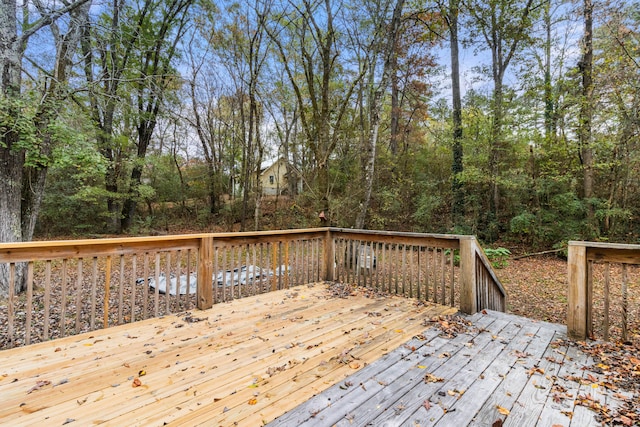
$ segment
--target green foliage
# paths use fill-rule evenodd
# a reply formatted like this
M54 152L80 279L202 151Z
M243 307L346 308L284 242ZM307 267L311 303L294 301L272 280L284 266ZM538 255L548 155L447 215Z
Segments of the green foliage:
M444 202L441 196L437 194L428 194L424 193L419 195L415 212L412 216L417 225L421 226L427 229L438 220L434 215Z
M513 233L529 236L535 232L536 226L536 216L529 212L524 212L512 218L510 222L510 232Z
M53 163L49 169L47 183L38 220L37 231L44 234L55 235L80 234L102 232L107 218L106 205L106 200L109 194L104 188L103 179L106 168L106 163L103 158L94 148L91 141L84 138L82 134L73 135L69 133L67 142L56 146L53 153Z
M0 94L0 134L3 135L13 133L15 136L11 149L15 151L22 150L27 150L27 166L36 166L33 160L38 152L38 146L34 122L35 108L27 103L24 99L16 97L10 97ZM7 149L4 139L0 139L0 144Z
M509 250L503 247L499 247L497 248L484 248L484 252L494 268L498 269L505 268L508 264L508 257L512 254Z

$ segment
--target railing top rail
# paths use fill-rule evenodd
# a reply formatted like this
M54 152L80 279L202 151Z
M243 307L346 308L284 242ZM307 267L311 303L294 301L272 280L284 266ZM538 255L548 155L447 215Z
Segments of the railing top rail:
M196 249L203 238L212 238L219 241L250 242L258 240L274 241L281 239L287 240L309 236L317 237L328 232L369 241L379 240L384 242L417 245L424 244L454 249L458 249L460 240L474 239L474 236L407 232L401 232L324 227L320 228L218 233L200 233L194 234L92 239L16 242L0 243L0 262L20 262L40 260L125 254L143 251L153 251L171 249Z
M569 247L581 247L585 248L586 256L586 260L597 261L606 261L627 264L640 264L640 245L636 244L624 244L599 242L577 241L569 241Z
M153 251L167 249L196 249L203 238L211 238L221 240L265 239L276 238L293 238L297 236L319 235L326 232L327 228L316 228L312 229L300 229L247 232L205 233L176 235L107 238L99 239L62 240L0 243L0 262L20 262L88 256L100 256L131 253L142 251Z
M0 243L0 252L10 248L22 247L26 248L61 247L72 245L111 245L126 244L142 242L159 242L169 240L185 240L198 239L206 237L221 238L280 235L303 234L317 233L328 230L325 228L311 228L309 229L273 230L265 231L233 232L209 233L181 234L172 235L154 236L125 237L90 239L64 240L33 241L27 242L12 242Z
M569 241L567 244L577 246L583 246L589 248L615 249L623 250L627 250L640 251L640 244L631 244L611 243L601 242L579 241Z
M330 227L329 230L333 232L357 234L367 235L401 237L408 237L423 238L427 237L436 239L451 240L472 239L475 237L471 235L439 234L435 233L402 232L379 230L370 230L358 229L344 228Z
M476 253L480 259L486 270L493 280L501 294L506 297L507 293L503 286L501 282L495 274L490 261L482 248L479 244L476 244Z

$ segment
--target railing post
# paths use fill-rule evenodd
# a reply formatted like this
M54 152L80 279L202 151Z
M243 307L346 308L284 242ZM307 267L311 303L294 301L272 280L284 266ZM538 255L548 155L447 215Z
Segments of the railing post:
M198 255L197 290L197 308L203 310L211 308L213 304L213 252L213 237L201 237Z
M476 244L474 236L460 238L460 308L461 312L468 314L473 314L477 312L477 300L476 277Z
M582 340L586 339L591 324L589 303L590 299L588 284L588 269L587 250L586 246L570 242L568 243L568 295L567 328L568 335L571 339Z
M333 232L329 229L325 232L325 237L323 242L324 264L324 280L331 282L335 280L335 257L333 239Z

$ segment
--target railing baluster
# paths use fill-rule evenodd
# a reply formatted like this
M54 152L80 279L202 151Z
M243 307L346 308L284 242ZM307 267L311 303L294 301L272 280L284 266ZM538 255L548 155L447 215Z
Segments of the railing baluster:
M131 309L130 322L136 322L136 315L135 311L136 307L136 298L137 276L137 254L132 254L132 271L131 284L130 307Z
M310 282L317 282L316 275L317 259L316 255L318 254L317 249L315 243L316 242L312 239L313 240L309 240L310 249L311 253L311 267Z
M455 306L455 252L452 248L449 253L450 253L450 267L449 271L450 277L450 300L449 304L451 307Z
M112 258L110 255L106 257L105 275L104 310L103 328L108 328L109 324L110 296L111 274L111 268Z
M50 303L51 283L51 260L45 260L45 279L44 302L44 313L43 340L46 341L49 339L50 307Z
M9 272L8 295L8 332L10 347L12 349L15 345L15 332L14 328L15 316L15 295L16 267L15 263L9 263Z
M422 299L422 260L423 262L422 251L423 247L421 246L417 246L417 263L416 261L417 267L417 299L420 300Z
M155 282L154 293L154 317L159 317L159 284L161 267L160 262L160 253L156 251L154 258L155 263L154 266L154 278ZM169 278L165 276L165 295L168 290L168 283Z
M276 275L277 259L278 254L277 253L277 245L279 245L279 242L272 242L271 246L272 268L272 276L271 291L276 291L277 289L277 285L278 279Z
M192 253L192 249L187 249L186 260L186 270L187 280L186 299L185 310L191 310L191 295L190 291L191 285L191 278L192 270L191 272ZM213 296L215 302L215 292Z
M97 257L92 257L92 265L91 288L91 303L90 326L91 330L95 330L96 308L97 303L96 299L97 287L98 265L98 261Z
M83 301L82 297L83 291L83 259L79 258L77 261L77 276L76 281L77 285L76 294L76 313L75 332L76 334L80 333L81 327L81 316Z
M628 339L628 275L627 264L622 264L622 296L621 294L622 301L622 308L621 306L622 314L622 341L627 343Z
M118 325L123 324L123 313L124 301L125 267L125 258L122 253L119 258L120 268L119 284L118 295Z
M219 274L222 274L222 301L225 302L227 301L227 273L226 275L227 269L227 253L228 249L225 244L222 249L222 265Z
M220 285L218 282L218 277L220 273L219 263L220 251L219 247L216 246L213 250L213 275L212 279L213 289L213 303L218 303L224 300L220 296ZM224 287L222 291L224 293Z
M400 245L396 243L395 253L396 257L395 268L394 267L395 274L395 294L397 295L399 292L399 277L398 272L399 268L397 267L401 264L400 257Z
M63 259L62 266L62 275L61 290L60 327L59 325L60 331L60 336L63 337L67 334L65 333L66 315L66 295L67 291L66 287L67 283L67 259Z
M149 279L149 253L145 251L143 260L144 264L143 269L144 279L142 291L143 307L143 319L148 319L148 301Z
M441 304L444 304L444 302L441 298L442 294L441 288L443 284L439 281L438 266L438 260L439 248L435 247L434 246L431 260L432 262L433 287L433 294L434 302Z
M407 267L407 246L403 244L403 246L401 254L402 259L401 263L396 267L402 270L401 276L402 282L402 295L405 296L407 295L406 283L407 281L406 276L407 270L406 265Z
M299 240L292 241L292 246L291 250L292 254L292 279L294 284L296 285L303 284L300 280L299 273L299 269L301 264L300 261L299 244Z
M29 262L27 265L27 287L26 308L25 331L25 345L31 344L31 332L32 320L33 298L33 283L34 279L33 262Z
M603 324L604 340L609 342L609 331L610 299L610 263L606 261L605 265L604 276L604 313Z
M425 300L432 301L431 299L430 284L430 275L431 277L430 270L430 258L431 248L426 246L425 251L425 262L424 260L425 268Z
M230 300L235 299L234 295L235 287L237 286L237 282L235 276L234 271L236 267L235 264L235 246L232 244L229 248L229 257L230 255L229 264L229 270L231 271L230 280L231 280L230 287Z
M241 277L242 273L241 269L242 265L242 252L243 248L242 245L238 245L237 248L238 253L237 254L238 275L237 288L238 294L238 298L242 298L243 295L242 290L243 292L243 287Z
M257 262L256 255L257 257L256 248L257 244L253 243L251 246L252 254L252 263L254 267L254 271L252 283L252 292L253 296L258 294L256 281L259 280L257 275L259 274L257 270L257 269L262 267L258 267Z
M284 271L280 273L284 275L284 288L287 289L290 287L289 280L289 270L290 266L289 257L289 246L290 242L288 240L284 242Z
M442 247L440 250L440 264L441 280L440 280L442 288L441 289L441 304L444 305L446 304L446 281L445 272L446 268L445 251Z

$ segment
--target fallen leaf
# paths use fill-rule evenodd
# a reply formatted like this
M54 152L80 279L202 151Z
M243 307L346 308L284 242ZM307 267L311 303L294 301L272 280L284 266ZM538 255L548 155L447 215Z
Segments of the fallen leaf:
M505 415L509 415L510 413L511 412L507 409L498 405L496 405L496 408L500 414Z
M144 376L146 375L146 371L145 370L141 370L138 372L138 376Z
M528 375L528 376L532 376L536 373L538 373L542 375L544 375L545 372L543 368L538 367L534 366L527 371Z
M427 410L429 410L431 408L431 404L429 400L426 400L424 401L422 406Z
M633 420L630 418L626 416L622 415L620 415L619 420L626 426L633 426Z
M27 394L29 394L33 392L33 391L37 391L41 389L41 388L51 384L51 381L47 380L40 380L35 383L37 384L27 391Z
M142 385L142 384L139 378L136 377L133 381L132 383L132 387L138 387Z
M358 369L360 366L360 364L356 362L350 362L349 365L350 368L354 369Z
M492 425L492 427L501 427L503 426L503 422L502 419L499 419L495 421Z
M256 405L257 403L257 399L255 398L253 398L249 400L248 403L250 405Z
M424 381L426 383L442 382L445 380L443 379L444 378L438 377L430 373L426 373L428 374L425 374Z

